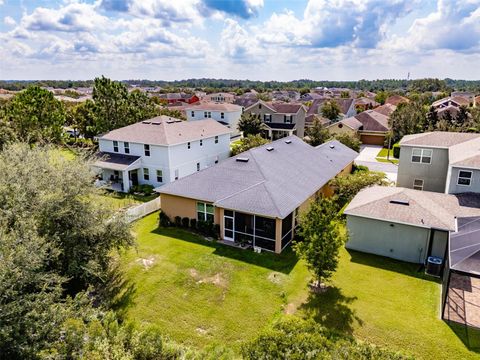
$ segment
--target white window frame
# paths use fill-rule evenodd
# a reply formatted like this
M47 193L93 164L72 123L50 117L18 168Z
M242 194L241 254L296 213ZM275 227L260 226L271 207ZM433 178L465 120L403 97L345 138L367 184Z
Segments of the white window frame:
M272 119L271 114L266 114L268 113L264 114L264 119L263 119L265 123L271 123Z
M194 117L195 116L195 112L193 111L191 111L191 117Z
M200 146L203 146L203 139L200 139Z
M221 119L224 119L225 118L225 114L226 113L222 112L221 112L220 116L221 114Z
M457 185L460 186L464 186L468 187L471 186L473 178L473 171L467 170L461 170L459 169L457 180ZM469 184L461 184L459 183L460 179L464 179L469 181ZM464 176L460 176L461 172L468 173L470 173L470 177L468 178Z
M204 221L206 222L208 217L207 214L212 216L212 223L214 223L215 219L215 208L212 203L198 202L196 204L197 221ZM212 212L207 212L207 205L210 205L212 208ZM202 219L199 218L199 213L203 214ZM199 205L203 207L203 210L199 210Z
M113 151L118 153L119 152L118 141L113 141Z
M151 155L151 151L150 146L149 144L144 144L144 154L145 156L149 156Z
M129 142L124 142L124 150L125 154L129 154L130 153Z
M413 189L423 191L424 185L424 179L419 179L415 178L413 182ZM414 184L418 181L421 181L421 185L418 185Z
M200 171L200 162L197 162L196 165L197 172Z
M179 169L175 169L174 174L174 179L177 180L179 179Z
M412 150L411 158L411 162L417 164L431 164L432 162L433 155L433 151L432 149L414 148ZM418 162L413 160L414 156L417 157L421 158L420 159ZM430 156L428 156L424 155L424 151L425 152L428 151L430 152ZM430 158L429 162L423 162L424 157L425 158ZM414 155L415 150L416 151L420 151L420 155Z
M191 143L189 142L187 142L187 149L191 149Z
M218 144L219 140L219 137L217 136L215 136L215 144Z
M149 173L149 169L147 168L143 168L143 177L145 181L149 181L150 179Z
M157 169L156 172L157 182L162 183L163 183L163 171L159 169Z

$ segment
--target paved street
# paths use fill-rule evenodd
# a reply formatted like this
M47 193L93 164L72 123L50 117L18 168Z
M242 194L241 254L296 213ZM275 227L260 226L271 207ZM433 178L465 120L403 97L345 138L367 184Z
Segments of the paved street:
M370 170L377 171L385 172L387 176L390 181L396 182L397 176L398 166L394 164L390 163L380 162L376 161L376 156L382 147L374 145L362 145L360 153L358 157L356 158L355 163L359 165L367 166Z

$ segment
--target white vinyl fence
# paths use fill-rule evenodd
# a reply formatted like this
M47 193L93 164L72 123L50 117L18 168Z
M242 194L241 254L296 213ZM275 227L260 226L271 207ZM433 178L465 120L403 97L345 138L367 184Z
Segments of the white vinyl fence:
M147 215L156 211L160 209L160 197L158 197L150 201L128 209L126 210L125 215L128 222L132 222Z

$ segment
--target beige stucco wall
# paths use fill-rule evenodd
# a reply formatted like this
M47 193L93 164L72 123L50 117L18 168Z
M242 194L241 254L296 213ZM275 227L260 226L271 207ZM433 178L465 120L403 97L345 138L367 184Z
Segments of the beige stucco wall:
M176 216L185 217L197 219L197 215L196 208L197 200L173 195L161 194L161 208L164 213L173 221ZM214 223L219 224L221 219L220 214L220 209L215 207L214 219Z
M357 131L345 125L344 125L339 122L338 122L326 127L331 134L348 134L354 136L358 136L358 135ZM341 127L339 126L342 125Z

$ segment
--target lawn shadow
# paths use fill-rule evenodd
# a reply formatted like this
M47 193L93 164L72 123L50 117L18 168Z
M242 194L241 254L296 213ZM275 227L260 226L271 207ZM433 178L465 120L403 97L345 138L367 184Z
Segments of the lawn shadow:
M216 241L210 241L204 238L199 235L183 229L175 228L163 228L159 227L151 231L156 234L171 237L176 239L214 248L213 254L269 269L280 273L289 274L298 261L297 256L290 247L286 249L280 254L276 254L268 252L256 253L249 249L242 249L223 244Z
M345 296L339 288L335 287L330 287L324 292L320 293L310 292L306 302L301 305L299 309L309 318L328 329L352 336L355 323L363 326L363 321L358 317L356 316L355 311L350 308L350 305L358 298Z
M360 252L354 250L346 249L350 256L350 261L355 263L373 267L382 269L413 277L441 284L441 279L425 274L423 265L405 262L382 256Z
M480 353L480 329L472 327L466 325L451 321L446 321L446 322L450 328L469 350L476 353Z
M124 319L127 311L134 304L133 299L136 292L136 285L131 281L126 279L124 274L120 269L118 264L114 265L108 273L108 276L102 287L98 292L101 298L108 304L108 308L115 310L120 319Z

